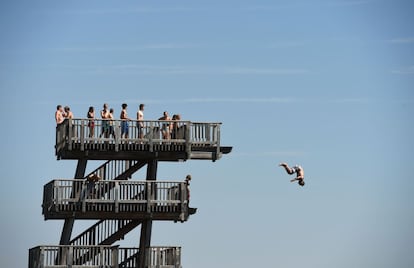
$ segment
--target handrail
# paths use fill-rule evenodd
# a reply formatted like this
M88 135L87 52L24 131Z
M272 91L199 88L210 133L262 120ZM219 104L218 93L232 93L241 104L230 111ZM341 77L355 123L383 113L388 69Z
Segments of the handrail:
M67 246L43 245L29 249L29 268L44 268L71 267L74 265L83 265L91 268L108 267L114 268L120 266L119 264L127 265L132 262L139 252L139 248L121 248L117 246ZM148 268L162 267L181 268L181 247L150 247L146 249L147 253L146 264ZM128 268L133 266L124 266Z
M109 144L114 145L114 150L119 151L122 144L138 144L149 145L149 151L154 150L154 145L161 144L168 144L183 145L187 147L192 145L201 146L220 146L220 129L221 123L214 123L167 120L124 120L92 119L75 118L73 119L67 119L62 123L56 127L56 155L65 148L68 150L74 150L75 146L82 151L92 149L97 144ZM191 150L190 147L185 150Z
M121 234L120 238L121 237L132 229L140 224L140 221L136 220L124 219L118 219L116 220L103 220L99 221L83 232L78 235L70 241L70 245L75 245L73 246L82 245L104 245L113 244L109 242L111 242L119 239L119 236L117 239L113 237L118 234Z

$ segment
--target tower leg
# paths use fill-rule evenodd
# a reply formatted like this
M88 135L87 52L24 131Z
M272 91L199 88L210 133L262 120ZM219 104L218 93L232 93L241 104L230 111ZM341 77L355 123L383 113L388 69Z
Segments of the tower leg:
M150 247L151 243L152 224L152 220L146 220L142 223L141 228L140 244L139 249L139 268L144 268L145 266L145 261L147 257L146 254L147 256L146 248ZM154 181L156 180L157 172L158 161L156 160L152 160L148 162L147 171L147 175L146 179L149 181Z
M60 245L69 245L71 236L74 224L74 220L73 218L69 218L65 220L62 232L60 241ZM77 168L75 174L75 179L82 179L84 178L86 169L87 161L86 159L79 159L77 164Z

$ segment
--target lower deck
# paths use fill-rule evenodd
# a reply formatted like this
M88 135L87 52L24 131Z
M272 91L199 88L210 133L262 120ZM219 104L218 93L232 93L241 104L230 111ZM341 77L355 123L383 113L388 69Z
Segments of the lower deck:
M74 268L78 267L99 268L134 268L139 267L139 258L140 256L138 248L123 248L116 246L39 246L29 250L29 268L65 268L70 267ZM145 249L145 268L181 268L181 247L150 247Z
M147 181L103 181L93 182L85 180L70 180L61 179L54 180L45 185L44 189L43 208L43 213L46 220L53 219L65 219L69 218L82 219L150 219L155 220L186 221L190 215L195 213L197 209L189 208L189 190L185 182Z

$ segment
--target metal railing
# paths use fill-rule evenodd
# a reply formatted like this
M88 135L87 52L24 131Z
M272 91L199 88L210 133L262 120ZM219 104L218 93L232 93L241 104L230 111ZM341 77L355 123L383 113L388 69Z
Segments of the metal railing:
M70 241L70 245L78 246L83 245L108 245L117 240L123 238L125 234L140 224L140 221L136 220L124 219L114 220L103 220L99 221L83 232L78 235Z
M29 268L57 268L70 267L74 268L78 267L99 268L105 267L108 268L136 268L138 264L138 258L139 250L136 248L121 248L117 246L38 246L29 250ZM151 247L146 249L147 251L145 263L145 268L181 268L181 247Z
M134 212L183 212L187 211L188 201L187 186L185 182L157 181L123 181L103 180L95 182L86 180L62 179L57 179L50 182L44 186L44 191L43 208L44 214L49 212L50 208L56 211L79 211L86 212L92 209L100 209L99 204L108 205L113 212L117 213L123 211L128 211L128 206L134 207ZM90 207L88 204L94 204Z
M122 145L129 144L135 144L148 145L149 152L154 150L154 145L167 144L182 145L189 151L192 145L199 146L220 146L220 129L221 123L199 123L187 121L157 120L147 120L143 121L133 120L116 120L94 119L67 119L56 127L56 155L63 149L72 150L78 147L81 151L99 148L97 145L101 145L108 149L111 144L116 152L122 149Z

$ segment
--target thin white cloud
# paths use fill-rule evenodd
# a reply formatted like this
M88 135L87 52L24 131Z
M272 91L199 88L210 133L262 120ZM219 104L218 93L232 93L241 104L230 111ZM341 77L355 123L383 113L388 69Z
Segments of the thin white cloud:
M127 100L128 103L135 103L137 104L143 102L145 103L162 104L166 103L191 104L189 103L196 104L210 103L215 104L251 104L345 104L343 105L352 104L367 104L372 103L381 102L381 100L366 98L339 98L333 99L311 98L287 97L268 97L250 98L246 97L238 98L221 98L200 97L196 98L168 99L142 99L138 100L132 99ZM406 102L410 100L392 100L398 103L402 102Z
M186 75L190 74L211 75L290 75L301 75L310 73L309 70L302 68L269 68L247 67L242 67L202 66L172 66L148 65L126 64L119 65L89 65L91 66L82 65L78 66L74 65L53 66L57 68L70 69L74 71L78 70L78 71L95 74L115 74L138 75Z
M305 1L297 3L278 4L272 5L254 5L243 7L242 10L251 11L253 12L258 11L270 12L274 11L278 11L288 9L301 9L318 6L323 7L339 7L356 6L368 4L373 2L373 0L339 0L337 1L331 1L321 2L317 3L309 1Z
M373 2L373 0L343 0L341 1L336 1L327 3L328 5L333 6L356 6L368 4Z
M129 14L152 13L167 13L186 12L190 12L204 10L200 8L190 7L168 7L149 7L127 8L121 8L99 9L94 9L72 10L65 10L64 12L68 14L91 15L100 15L123 14ZM52 13L53 11L48 10Z
M390 71L393 73L396 74L409 75L413 75L414 73L414 65L406 67L399 69Z
M266 47L271 48L278 48L276 49L283 48L290 48L303 47L307 44L304 42L297 42L291 41L288 41L284 42L279 42L270 44Z
M232 156L235 157L277 157L281 156L288 157L299 156L303 156L307 154L306 152L300 151L269 151L265 152L232 152Z
M413 44L414 42L414 37L406 37L404 38L397 38L389 40L388 41L389 43L398 44Z
M183 44L175 43L156 43L152 44L139 45L126 47L69 47L57 48L54 50L61 52L88 52L86 53L95 52L133 52L145 50L164 50L182 49L199 48L204 46L199 44L181 43Z

